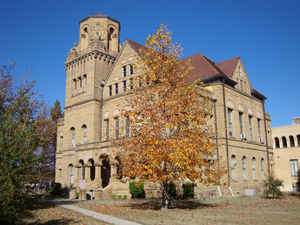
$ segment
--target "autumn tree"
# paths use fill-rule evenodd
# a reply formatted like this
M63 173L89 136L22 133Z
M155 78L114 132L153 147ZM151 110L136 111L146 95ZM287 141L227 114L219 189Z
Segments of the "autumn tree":
M26 209L26 199L28 199L28 193L24 186L37 181L37 174L39 163L39 158L36 151L40 143L40 139L37 134L36 119L40 113L40 102L34 90L34 82L26 82L20 86L16 86L13 80L11 73L13 65L0 67L0 169L0 224L13 224L17 222L22 212Z
M41 159L40 178L41 182L53 182L55 175L55 163L57 143L57 122L60 117L62 117L62 113L60 103L57 99L52 107L48 111L47 107L44 107L41 114L37 119L36 122L38 134L41 140L41 151L40 153Z
M179 46L172 43L170 33L163 24L154 35L148 37L145 43L145 47L139 54L137 69L141 67L139 80L143 83L143 88L136 88L128 98L126 109L123 115L129 119L130 135L125 136L118 142L124 176L155 182L161 184L162 198L162 208L168 208L168 201L167 186L169 182L187 180L207 184L215 183L218 172L214 158L215 154L215 148L210 138L208 120L211 114L211 105L202 83L198 80L191 82L186 82L186 77L192 70L190 63L177 59L183 54Z

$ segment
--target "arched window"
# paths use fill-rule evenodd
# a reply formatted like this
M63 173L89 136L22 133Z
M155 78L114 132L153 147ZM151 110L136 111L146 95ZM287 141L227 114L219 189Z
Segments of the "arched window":
M90 166L90 179L93 180L95 179L95 167L94 160L92 159L89 160Z
M79 163L81 167L81 179L84 180L85 180L85 168L84 161L82 160L80 160Z
M73 127L69 130L71 130L71 147L75 147L75 128Z
M287 141L285 136L283 136L282 139L282 146L283 148L287 148Z
M231 157L231 174L232 180L236 180L236 170L235 172L236 164L236 157L237 156L233 155Z
M77 87L77 80L75 79L73 79L73 87L76 91Z
M87 76L85 73L83 76L83 87L86 88L87 86Z
M243 156L242 159L242 174L243 180L247 180L247 174L246 171L247 173L246 168L246 156Z
M64 149L63 148L63 136L60 136L60 150Z
M83 142L84 144L87 140L87 127L84 123L84 125L82 125L83 138Z
M300 148L300 135L297 135L297 143Z
M254 156L252 159L252 163L251 161L252 165L252 179L255 180L256 180L256 167L255 163L256 165L256 160Z
M78 76L79 84L79 88L82 88L82 80L81 75L79 78Z
M72 164L69 164L69 183L71 187L74 183L74 168Z
M293 136L289 136L290 146L291 147L295 147L295 143L294 138Z
M261 178L263 181L265 179L264 172L264 158L261 158L260 166Z
M280 144L279 139L278 137L275 137L275 148L280 148Z

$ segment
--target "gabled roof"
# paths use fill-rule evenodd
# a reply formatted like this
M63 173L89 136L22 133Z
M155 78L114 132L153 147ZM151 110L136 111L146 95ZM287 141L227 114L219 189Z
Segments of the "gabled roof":
M208 78L214 76L221 74L223 72L218 71L218 70L206 57L201 54L197 54L183 59L181 60L183 64L189 61L190 61L191 65L193 68L193 70L185 77L186 82L190 82L199 79L203 80Z
M240 57L237 57L233 59L222 62L217 64L211 60L207 57L201 54L195 54L195 55L179 60L183 63L185 63L189 60L191 61L191 65L193 69L190 74L188 74L185 79L187 83L198 79L205 81L211 80L214 78L219 78L221 77L228 81L232 84L235 84L235 81L231 80L232 74L230 77L230 71L232 71L233 72L237 62ZM136 42L126 38L126 42L139 54L141 54L141 49L146 49L146 47ZM225 72L222 68L219 67L221 67L225 68Z
M240 59L239 55L238 57L233 58L222 62L217 63L217 66L230 78L232 78L233 74L234 71L236 67L238 62Z

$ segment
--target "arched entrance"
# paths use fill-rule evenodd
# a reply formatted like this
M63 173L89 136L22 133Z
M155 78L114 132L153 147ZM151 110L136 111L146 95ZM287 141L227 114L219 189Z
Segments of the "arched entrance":
M102 161L101 172L102 187L104 188L109 185L111 174L111 167L110 163L109 156L105 154L100 156L100 160Z

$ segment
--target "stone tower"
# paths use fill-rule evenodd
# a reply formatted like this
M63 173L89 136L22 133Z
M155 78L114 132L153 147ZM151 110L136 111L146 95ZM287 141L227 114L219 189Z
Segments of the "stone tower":
M64 149L71 149L78 145L89 143L93 143L99 141L101 124L100 118L103 81L111 68L119 51L119 38L120 24L119 22L104 15L92 15L80 21L79 44L75 44L70 50L65 63L66 71L66 86L64 126Z

